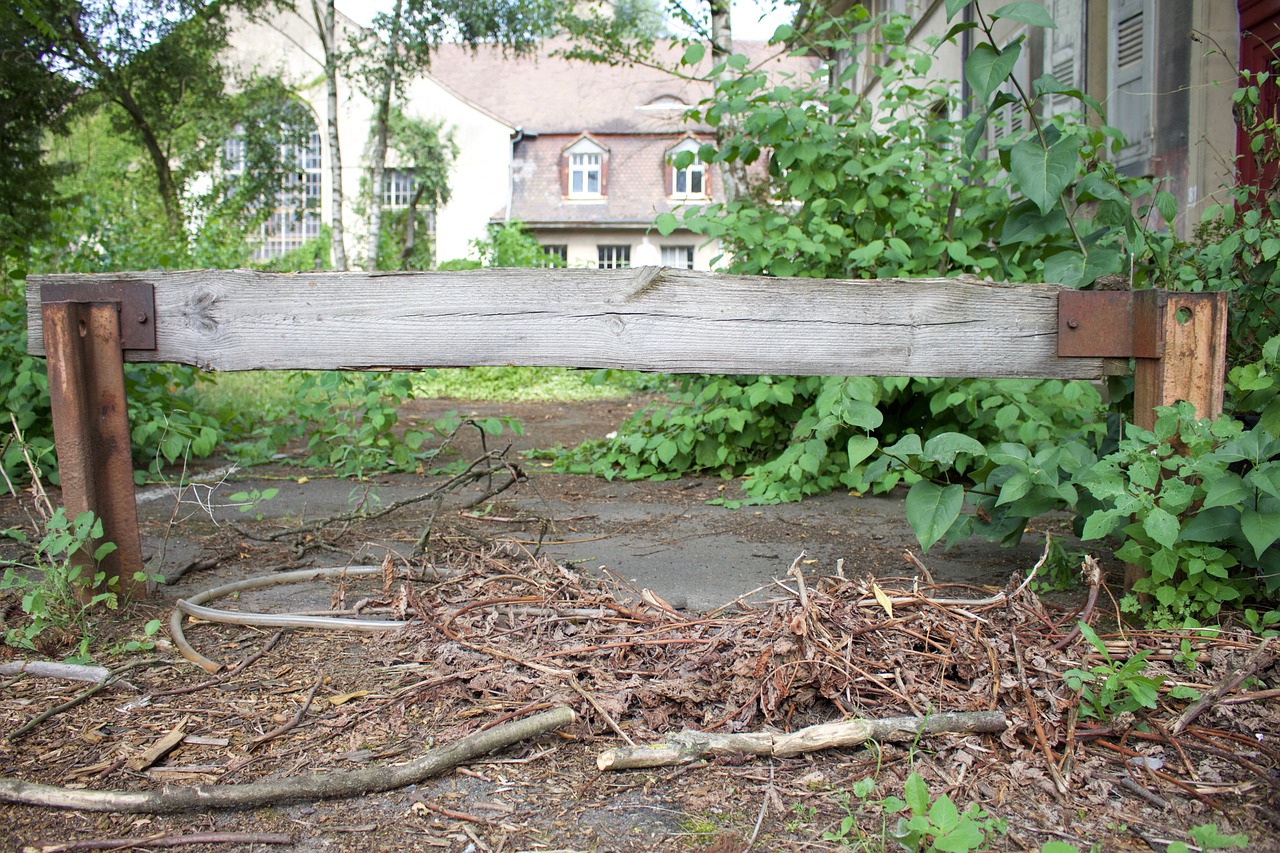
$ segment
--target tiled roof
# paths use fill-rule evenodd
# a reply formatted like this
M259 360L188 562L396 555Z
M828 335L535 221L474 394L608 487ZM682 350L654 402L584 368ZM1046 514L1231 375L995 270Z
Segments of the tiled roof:
M677 133L688 128L680 109L641 109L669 98L692 107L712 92L708 83L680 79L662 70L639 66L618 66L565 59L551 54L567 49L571 43L562 36L547 40L535 54L523 57L505 56L498 47L483 47L475 51L460 45L442 45L433 56L430 75L465 99L531 134L578 133L587 130L599 134L652 133ZM780 73L807 73L817 66L816 58L783 56L771 62L767 68ZM735 50L747 55L753 65L779 52L762 42L735 42ZM664 42L658 46L668 65L675 67L683 50L677 42ZM703 59L701 74L710 69L710 59Z
M649 225L659 213L671 211L683 202L669 201L666 191L667 152L687 137L687 132L664 135L616 135L592 133L591 138L608 150L605 197L600 200L565 199L562 192L561 173L561 152L582 134L546 134L522 140L516 147L511 217L532 225L592 225L601 227ZM718 176L712 176L710 182L711 197L717 197L719 190ZM503 219L506 211L499 211L494 218ZM698 141L710 141L705 135Z

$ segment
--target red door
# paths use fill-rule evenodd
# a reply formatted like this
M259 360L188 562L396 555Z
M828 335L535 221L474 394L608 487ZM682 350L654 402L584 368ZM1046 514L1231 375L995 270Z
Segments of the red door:
M1280 0L1239 0L1241 37L1240 48L1240 67L1242 71L1271 72L1272 77L1261 86L1257 120L1280 119L1280 86L1275 75L1280 71ZM1241 185L1257 187L1259 196L1273 196L1280 181L1280 152L1276 148L1274 136L1259 153L1251 150L1251 136L1245 127L1239 126L1237 144L1239 179Z

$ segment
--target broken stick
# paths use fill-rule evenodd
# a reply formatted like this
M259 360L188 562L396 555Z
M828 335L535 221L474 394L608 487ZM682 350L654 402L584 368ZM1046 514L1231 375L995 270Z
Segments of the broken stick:
M313 776L285 777L238 785L218 785L183 787L169 786L149 791L96 791L30 783L11 778L0 778L0 802L105 812L138 813L170 813L217 808L245 808L308 800L341 798L385 791L417 783L491 751L572 723L576 715L568 707L560 707L484 730L431 750L418 759L403 765L370 767L366 769Z
M857 719L811 726L792 733L763 732L732 734L686 730L659 744L608 750L597 757L597 766L601 771L677 765L691 763L706 755L743 755L789 757L817 750L854 746L869 740L901 740L923 735L948 732L965 733L996 733L1004 730L1007 724L1005 715L998 711L940 713L923 717L902 717L877 720Z

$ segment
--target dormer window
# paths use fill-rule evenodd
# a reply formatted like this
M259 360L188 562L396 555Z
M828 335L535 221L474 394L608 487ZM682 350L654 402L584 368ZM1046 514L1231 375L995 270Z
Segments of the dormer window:
M584 135L563 151L561 165L562 194L569 199L601 200L607 194L607 175L608 151L593 139Z
M668 195L674 199L705 198L709 197L708 176L706 166L700 158L699 153L700 144L690 137L667 152L669 169L668 180Z
M600 196L602 156L597 153L579 153L570 155L570 197L595 196Z

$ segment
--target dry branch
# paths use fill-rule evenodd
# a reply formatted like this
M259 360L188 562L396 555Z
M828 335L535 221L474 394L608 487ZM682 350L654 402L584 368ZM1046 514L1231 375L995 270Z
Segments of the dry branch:
M139 847L149 848L160 847L174 847L201 844L239 844L249 846L260 844L293 844L293 837L287 834L279 833L204 832L186 835L159 835L129 838L94 839L44 845L27 849L41 853L65 853L84 850L117 850Z
M818 750L854 746L870 740L901 740L923 735L947 732L992 733L1003 731L1007 724L1004 713L996 711L942 713L925 717L903 717L874 720L860 719L810 726L792 733L765 732L732 734L686 730L659 744L610 750L597 757L597 765L600 770L617 770L686 764L708 755L742 755L790 757Z
M307 800L343 798L390 790L417 783L492 751L572 723L576 716L570 708L561 707L473 734L434 750L407 764L312 776L285 777L240 785L166 786L154 791L97 791L65 788L0 777L0 801L59 808L128 813L171 813L219 808L246 808Z

